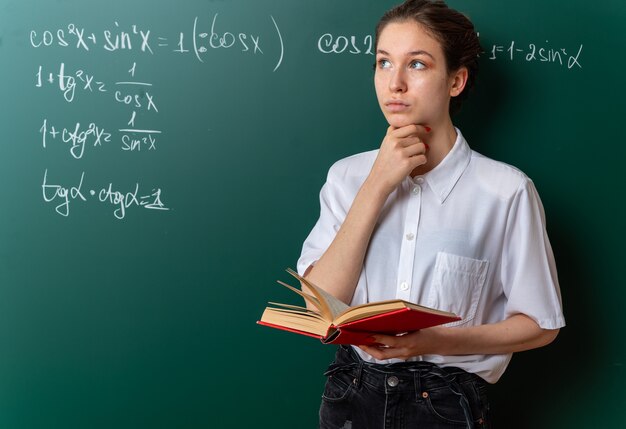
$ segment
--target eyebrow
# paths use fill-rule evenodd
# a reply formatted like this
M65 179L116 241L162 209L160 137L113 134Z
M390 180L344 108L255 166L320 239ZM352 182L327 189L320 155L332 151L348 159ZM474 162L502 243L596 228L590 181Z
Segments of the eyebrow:
M429 53L429 52L422 50L418 50L416 51L412 51L407 53L406 55L409 56L415 56L424 55L428 56L434 60L435 60L434 56ZM388 56L390 55L389 53L381 49L377 49L377 54L380 54Z

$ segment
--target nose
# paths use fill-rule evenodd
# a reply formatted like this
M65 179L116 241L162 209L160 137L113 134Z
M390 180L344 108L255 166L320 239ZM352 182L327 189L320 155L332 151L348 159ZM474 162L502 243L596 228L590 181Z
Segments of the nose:
M391 92L405 92L407 88L406 85L406 76L404 75L404 71L400 69L395 69L392 73L389 85Z

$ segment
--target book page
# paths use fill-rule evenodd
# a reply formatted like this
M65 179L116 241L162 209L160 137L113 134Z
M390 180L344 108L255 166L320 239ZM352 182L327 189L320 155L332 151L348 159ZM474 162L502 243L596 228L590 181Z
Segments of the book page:
M296 293L304 299L320 310L321 316L330 322L333 320L329 316L328 311L325 311L324 305L316 297L302 291L281 281L277 281L278 283Z
M267 307L263 313L261 318L261 322L279 327L289 328L314 334L317 336L325 336L328 329L328 323L320 318L313 317L292 311Z
M350 307L340 300L336 298L322 289L314 285L307 281L306 285L312 289L317 291L324 299L328 305L330 311L333 319L338 315Z
M308 318L312 318L318 320L326 326L328 326L328 321L321 316L318 312L307 310L300 310L296 308L292 308L283 304L270 302L270 304L275 305L275 307L265 307L267 308L272 310L272 311L284 313L291 313L296 314L300 316L305 319Z
M350 307L343 302L299 275L295 271L288 269L287 271L293 276L308 287L316 296L321 303L325 304L326 308L320 311L328 311L331 322L338 315L350 308Z
M415 312L448 318L452 321L461 319L453 313L443 311L395 299L363 304L350 308L335 318L335 324L338 325L386 313L405 308L410 309Z
M316 311L309 309L305 307L288 304L274 302L270 301L269 304L272 305L298 311L302 313L311 313L321 317L321 315Z

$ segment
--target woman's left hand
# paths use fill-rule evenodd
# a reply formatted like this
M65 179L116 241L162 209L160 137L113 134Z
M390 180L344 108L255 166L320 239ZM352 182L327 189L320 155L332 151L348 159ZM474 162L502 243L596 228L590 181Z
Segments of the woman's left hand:
M408 359L415 356L430 354L438 354L436 350L436 345L441 339L440 331L447 328L433 327L409 333L401 336L373 335L372 337L376 343L381 344L378 346L369 346L361 345L360 348L373 357L379 360L383 360L395 358L400 359Z

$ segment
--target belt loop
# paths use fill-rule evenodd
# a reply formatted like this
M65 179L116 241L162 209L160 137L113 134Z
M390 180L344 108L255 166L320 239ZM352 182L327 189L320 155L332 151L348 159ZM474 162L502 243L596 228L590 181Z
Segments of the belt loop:
M351 358L354 362L358 364L356 371L355 380L354 378L353 382L358 390L361 386L361 382L363 375L364 367L365 363L356 352L352 346L348 345L344 347L346 347L346 351L348 351Z
M364 362L361 360L358 364L355 377L353 381L354 384L357 389L359 389L361 385L362 375L363 377Z
M422 394L421 383L422 371L418 370L413 372L414 380L414 385L415 393L417 397L418 401L422 399Z

